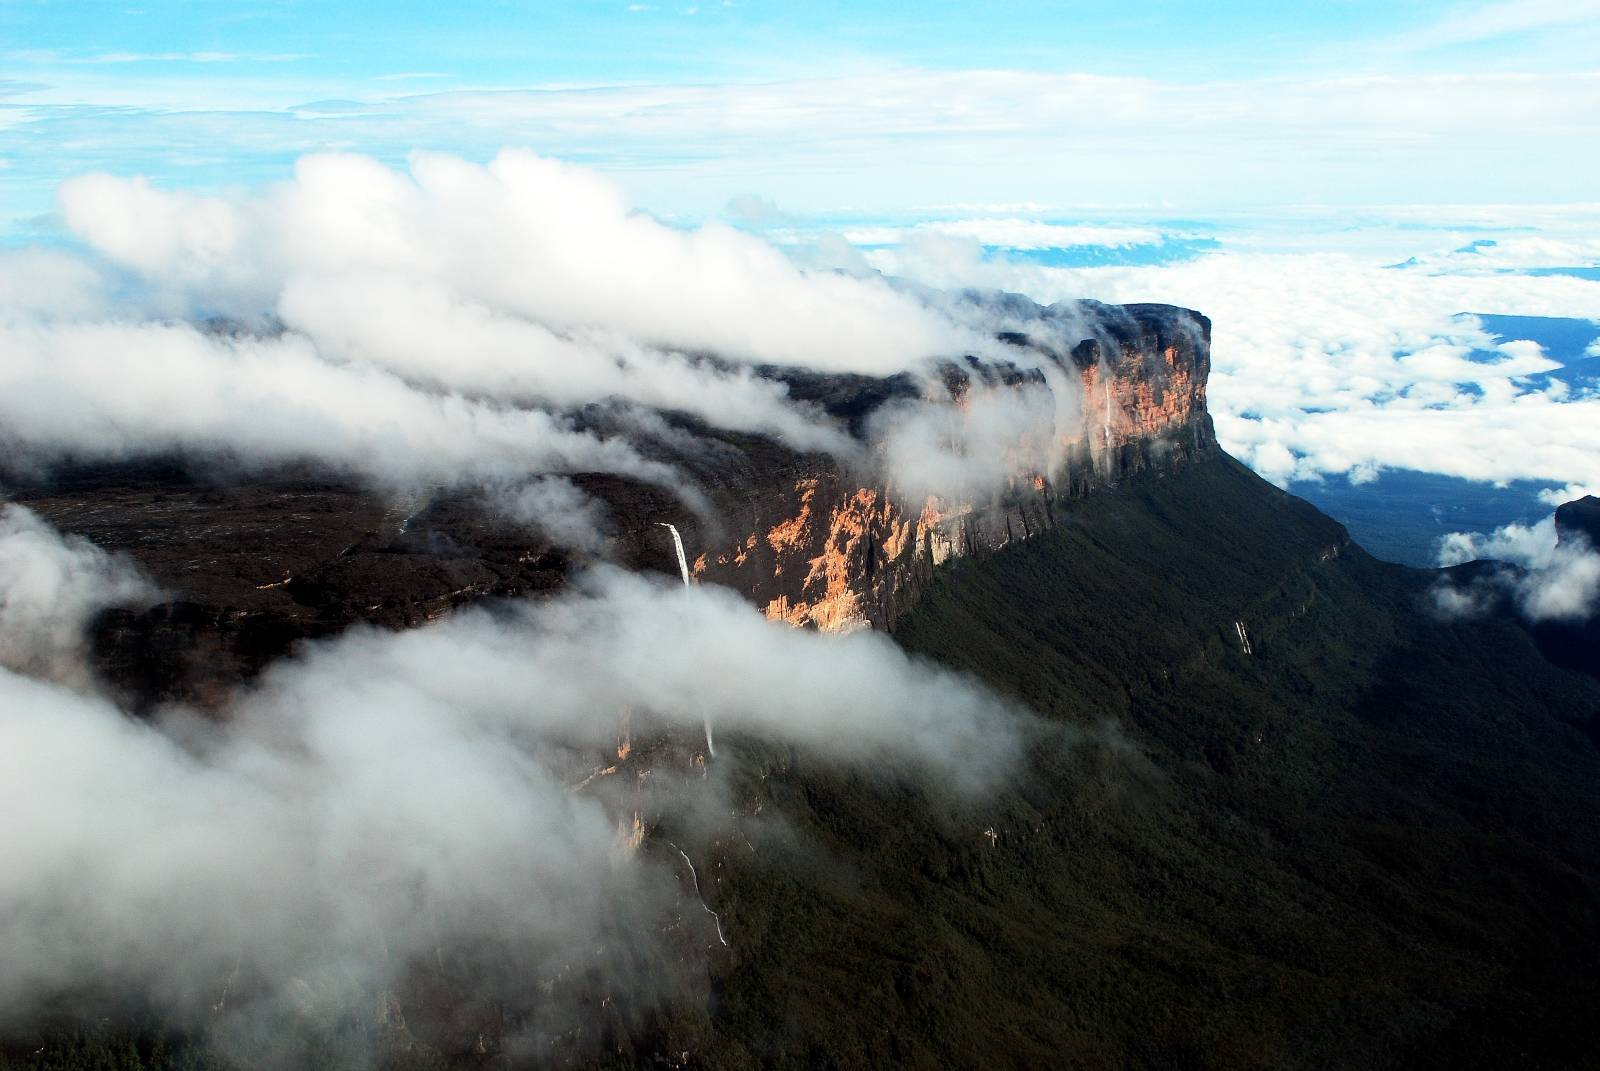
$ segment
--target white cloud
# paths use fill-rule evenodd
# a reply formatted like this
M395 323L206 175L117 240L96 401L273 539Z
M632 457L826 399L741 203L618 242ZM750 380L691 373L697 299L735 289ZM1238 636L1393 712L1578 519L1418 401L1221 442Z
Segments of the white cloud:
M1507 561L1529 569L1546 568L1552 563L1558 540L1553 516L1531 526L1516 524L1505 526L1487 534L1463 532L1453 532L1441 538L1437 561L1441 566L1448 567L1475 560L1494 560Z
M551 601L465 614L411 633L355 632L275 668L212 723L169 709L153 723L132 720L107 703L0 670L0 838L8 848L0 883L0 1016L31 1017L63 996L138 993L177 1021L227 1033L290 1008L289 1023L369 1010L410 971L451 967L503 1002L512 1020L543 1010L549 1032L572 1028L537 984L569 970L601 972L603 994L648 1002L665 982L649 967L664 915L683 913L673 857L619 847L636 809L690 830L712 813L717 836L732 822L758 839L762 820L715 799L722 764L737 761L739 732L799 745L874 777L933 781L946 791L981 793L1012 771L1034 722L968 680L910 657L882 635L823 636L770 623L731 592L659 584L604 571ZM723 745L696 792L669 788L690 764L657 755L650 784L668 786L640 801L628 772L609 776L622 717L643 742L674 728L695 739L702 716L714 720ZM736 913L723 922L734 945L743 940Z
M91 256L28 248L0 256L0 435L24 462L175 452L257 465L313 459L401 491L436 483L515 487L540 474L608 471L670 486L683 481L671 465L643 457L624 437L597 434L594 418L682 451L695 443L650 413L682 410L714 427L773 437L798 450L830 452L846 464L860 461L861 446L818 409L790 401L785 385L758 373L759 361L880 374L923 368L936 355L989 350L997 345L955 305L940 309L875 277L802 270L774 246L725 226L680 230L632 210L616 186L593 173L521 152L505 152L486 167L443 156L417 156L408 174L359 156L319 156L300 161L294 182L224 197L162 191L145 181L90 174L62 187L62 213ZM503 502L525 519L540 504L546 527L588 547L599 542L551 519L558 510L550 494L518 493ZM225 326L201 331L184 320L219 315Z
M1403 47L1422 49L1466 44L1502 38L1508 35L1565 28L1590 29L1600 17L1600 3L1595 0L1501 0L1501 2L1460 7L1432 24L1403 36L1396 42Z
M82 643L85 628L98 611L111 607L145 605L155 597L155 589L131 562L110 555L81 537L61 535L24 507L0 502L0 667L83 687L89 682Z
M1488 534L1456 532L1441 538L1438 556L1441 567L1476 560L1507 561L1520 569L1493 573L1469 587L1445 583L1434 587L1436 607L1448 615L1472 615L1487 609L1490 594L1498 589L1510 594L1523 614L1533 621L1581 621L1593 615L1600 604L1600 553L1579 535L1558 539L1553 516L1531 526L1511 524Z
M509 518L535 526L548 535L557 545L582 552L596 553L604 549L607 524L603 505L585 495L566 478L547 476L528 482L513 490L496 495L497 507Z
M94 68L78 68L77 76L20 93L0 120L18 130L18 175L0 181L31 198L69 173L139 159L169 174L189 173L180 161L226 161L229 179L281 174L283 159L338 143L394 159L421 144L484 158L507 144L531 145L553 155L583 156L664 206L710 216L734 196L755 189L797 211L904 210L911 190L917 204L1028 204L1048 189L1055 204L1176 205L1180 210L1309 202L1365 203L1577 200L1591 195L1582 178L1600 165L1600 78L1591 73L1465 73L1201 81L1004 70L898 70L842 77L734 83L543 86L407 95L373 94L374 85L286 85L257 78L207 79L202 86L149 77L94 77ZM1529 169L1523 160L1563 159L1562 168ZM1496 130L1495 152L1482 150L1484 129Z
M1016 218L972 218L946 221L929 221L906 227L888 226L851 227L842 231L842 237L856 245L898 244L922 234L933 234L973 240L981 244L1020 250L1035 250L1081 246L1123 247L1161 242L1164 236L1161 230L1149 227L1046 223Z
M919 502L930 496L956 502L977 500L1011 480L1037 473L1053 481L1060 479L1068 445L1082 443L1086 434L1080 402L1082 387L1057 370L1049 370L1045 384L1016 387L970 384L957 407L940 401L890 404L873 415L871 437L881 450L896 492Z
M1411 468L1493 482L1524 478L1567 484L1591 484L1600 468L1600 447L1590 429L1600 425L1600 398L1556 384L1533 387L1520 377L1559 366L1526 340L1501 345L1464 312L1600 318L1600 282L1572 277L1389 269L1371 253L1256 252L1228 249L1183 262L1153 266L1065 269L976 257L971 249L920 241L866 254L871 265L939 286L981 285L1024 292L1042 301L1087 296L1113 302L1164 301L1201 310L1213 319L1213 370L1208 397L1220 439L1227 449L1278 483L1339 472L1367 479L1383 468ZM1300 233L1298 247L1317 248L1318 233Z
M233 312L256 315L296 282L311 287L370 275L441 288L440 300L463 300L561 332L605 327L647 345L714 352L727 359L796 364L832 370L893 372L959 344L949 323L877 281L802 272L770 244L717 223L685 231L633 211L619 187L592 171L509 149L485 167L443 155L417 154L407 175L364 157L327 155L302 158L293 181L260 198L234 200L154 191L147 183L98 175L73 180L61 188L62 213L73 230L97 250L183 297L234 301Z
M24 318L81 318L101 314L106 308L111 288L103 275L80 257L64 251L41 247L24 247L13 249L0 249L0 322Z
M1589 484L1568 484L1564 486L1548 488L1540 492L1539 499L1547 505L1556 506L1588 496L1600 496L1600 482Z
M427 482L515 487L537 473L613 472L664 484L679 482L669 465L645 459L629 438L695 450L693 440L649 414L682 410L714 427L772 437L797 450L828 452L846 465L884 463L900 492L968 498L1028 468L1054 478L1066 443L1083 435L1078 382L1047 363L1038 399L975 390L965 411L952 413L932 359L974 352L1025 361L1026 354L995 342L992 310L924 290L893 285L870 272L807 271L766 241L720 225L682 231L633 211L615 185L589 172L519 152L505 152L485 167L442 156L416 156L408 174L363 157L321 156L300 161L294 182L226 197L157 190L144 180L88 175L62 188L63 217L103 262L65 262L86 275L83 300L67 300L68 288L18 291L14 309L0 308L3 438L44 459L174 451L262 464L311 458L407 491ZM759 372L762 362L793 364L819 372L923 373L929 404L897 408L887 448L869 452L819 410L790 400L786 385ZM603 542L550 519L559 511L549 495L512 494L500 503L526 520L533 504L578 546ZM959 225L908 232L926 250L977 248ZM218 315L239 326L207 333L170 319ZM1140 234L1097 229L1080 237L1134 240ZM601 438L600 425L624 429L625 435Z
M1582 621L1592 616L1600 599L1600 555L1591 548L1563 545L1555 551L1550 566L1531 572L1521 583L1519 594L1524 612L1534 620Z
M448 394L425 394L377 367L329 364L304 337L220 337L180 324L88 323L0 326L0 437L16 457L51 459L66 457L114 458L166 452L221 456L251 465L312 459L364 474L394 488L413 489L423 484L486 481L535 472L601 471L628 474L654 483L673 484L679 476L670 466L644 459L625 441L599 438L543 411L511 408Z

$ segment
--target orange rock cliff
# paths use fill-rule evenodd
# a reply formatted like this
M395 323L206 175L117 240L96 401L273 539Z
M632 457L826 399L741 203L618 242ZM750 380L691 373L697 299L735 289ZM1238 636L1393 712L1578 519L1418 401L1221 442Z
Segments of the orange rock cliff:
M939 565L953 557L985 554L1053 527L1072 508L1071 500L1138 473L1164 471L1210 455L1218 449L1205 402L1211 323L1199 313L1162 305L1108 306L1085 302L1038 309L1036 317L998 336L1017 351L1015 364L969 358L943 368L944 397L931 400L960 412L980 397L1040 391L1058 408L1051 441L1024 448L991 442L996 480L960 496L918 494L896 485L894 466L883 463L883 427L873 416L913 391L903 380L777 372L799 400L815 401L851 425L866 446L867 464L847 467L829 456L793 453L771 444L742 444L743 464L717 464L700 473L713 508L710 518L679 508L672 519L683 533L697 581L731 587L757 603L771 619L829 631L892 627ZM648 567L668 568L673 559L662 528L649 533L641 524L633 534L633 555Z

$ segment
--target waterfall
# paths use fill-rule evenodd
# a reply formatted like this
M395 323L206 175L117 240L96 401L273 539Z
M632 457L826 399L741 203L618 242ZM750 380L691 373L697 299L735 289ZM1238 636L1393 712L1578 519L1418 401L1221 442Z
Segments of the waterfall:
M678 565L683 582L686 587L691 586L691 578L683 543L679 532L675 525L664 522L657 522L658 526L666 527L672 536ZM712 727L708 716L704 721L704 727L708 758L715 758Z
M668 529L673 540L677 561L682 579L686 587L691 584L690 574L683 543L679 532L673 524L662 522L656 523Z
M1112 446L1111 423L1111 403L1109 395L1109 376L1102 379L1103 386L1104 412L1103 433L1109 468L1109 457Z
M710 908L706 902L698 881L697 871L689 856L681 848L669 841L668 845L678 852L688 867L695 893L706 913L713 918L718 939L724 947L731 947L725 937L721 926L719 913Z

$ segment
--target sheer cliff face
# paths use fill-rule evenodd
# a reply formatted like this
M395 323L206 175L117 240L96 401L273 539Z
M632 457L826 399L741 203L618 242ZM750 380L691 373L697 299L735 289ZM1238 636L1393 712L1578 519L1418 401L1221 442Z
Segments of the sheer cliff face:
M828 458L789 456L748 483L731 485L715 494L722 531L684 519L693 572L700 581L724 584L746 594L764 608L769 618L826 630L889 626L916 600L919 589L936 566L955 556L986 553L1055 525L1072 498L1144 470L1168 470L1218 450L1204 399L1209 368L1210 322L1198 313L1157 304L1115 307L1084 303L1039 310L1026 329L1001 336L1019 349L1017 367L999 370L976 363L946 368L943 397L928 400L948 407L959 426L978 392L1070 391L1069 406L1076 419L1056 425L1058 441L992 459L1001 475L995 487L954 498L917 494L895 487L892 466L874 473L873 459L886 448L876 435L873 412L894 405L897 392L891 381L858 384L856 395L866 398L851 411L865 431L869 457L864 473L845 469ZM856 396L831 399L843 408L859 401ZM660 568L667 562L667 548L655 549Z
M1586 541L1590 547L1600 548L1600 498L1592 495L1562 504L1555 512L1555 522L1559 541Z

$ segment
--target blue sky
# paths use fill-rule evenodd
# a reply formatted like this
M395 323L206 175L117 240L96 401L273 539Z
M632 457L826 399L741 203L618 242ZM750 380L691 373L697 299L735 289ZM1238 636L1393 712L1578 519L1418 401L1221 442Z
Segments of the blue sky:
M394 162L420 147L485 159L509 143L588 163L620 177L638 199L660 212L705 216L739 194L761 195L806 213L918 211L945 202L1194 210L1305 203L1547 202L1585 199L1600 158L1600 5L1591 0L1505 0L1493 3L1005 3L641 3L269 4L0 1L0 228L37 227L59 180L85 170L148 174L163 184L208 188L284 176L296 155L327 148L368 152Z
M280 3L154 2L76 3L8 1L1 7L12 64L59 70L59 63L91 61L141 67L140 75L185 78L193 58L227 64L229 75L283 86L340 85L357 89L367 79L424 74L481 86L749 77L827 76L897 65L945 69L995 67L1128 75L1161 72L1180 79L1305 70L1307 59L1346 74L1382 68L1400 54L1415 69L1447 69L1455 60L1514 67L1531 58L1541 66L1584 66L1588 53L1571 31L1585 21L1584 4L1341 1L1313 4L1271 2L1103 4L1017 0L1007 3L774 3L767 0L625 3Z

